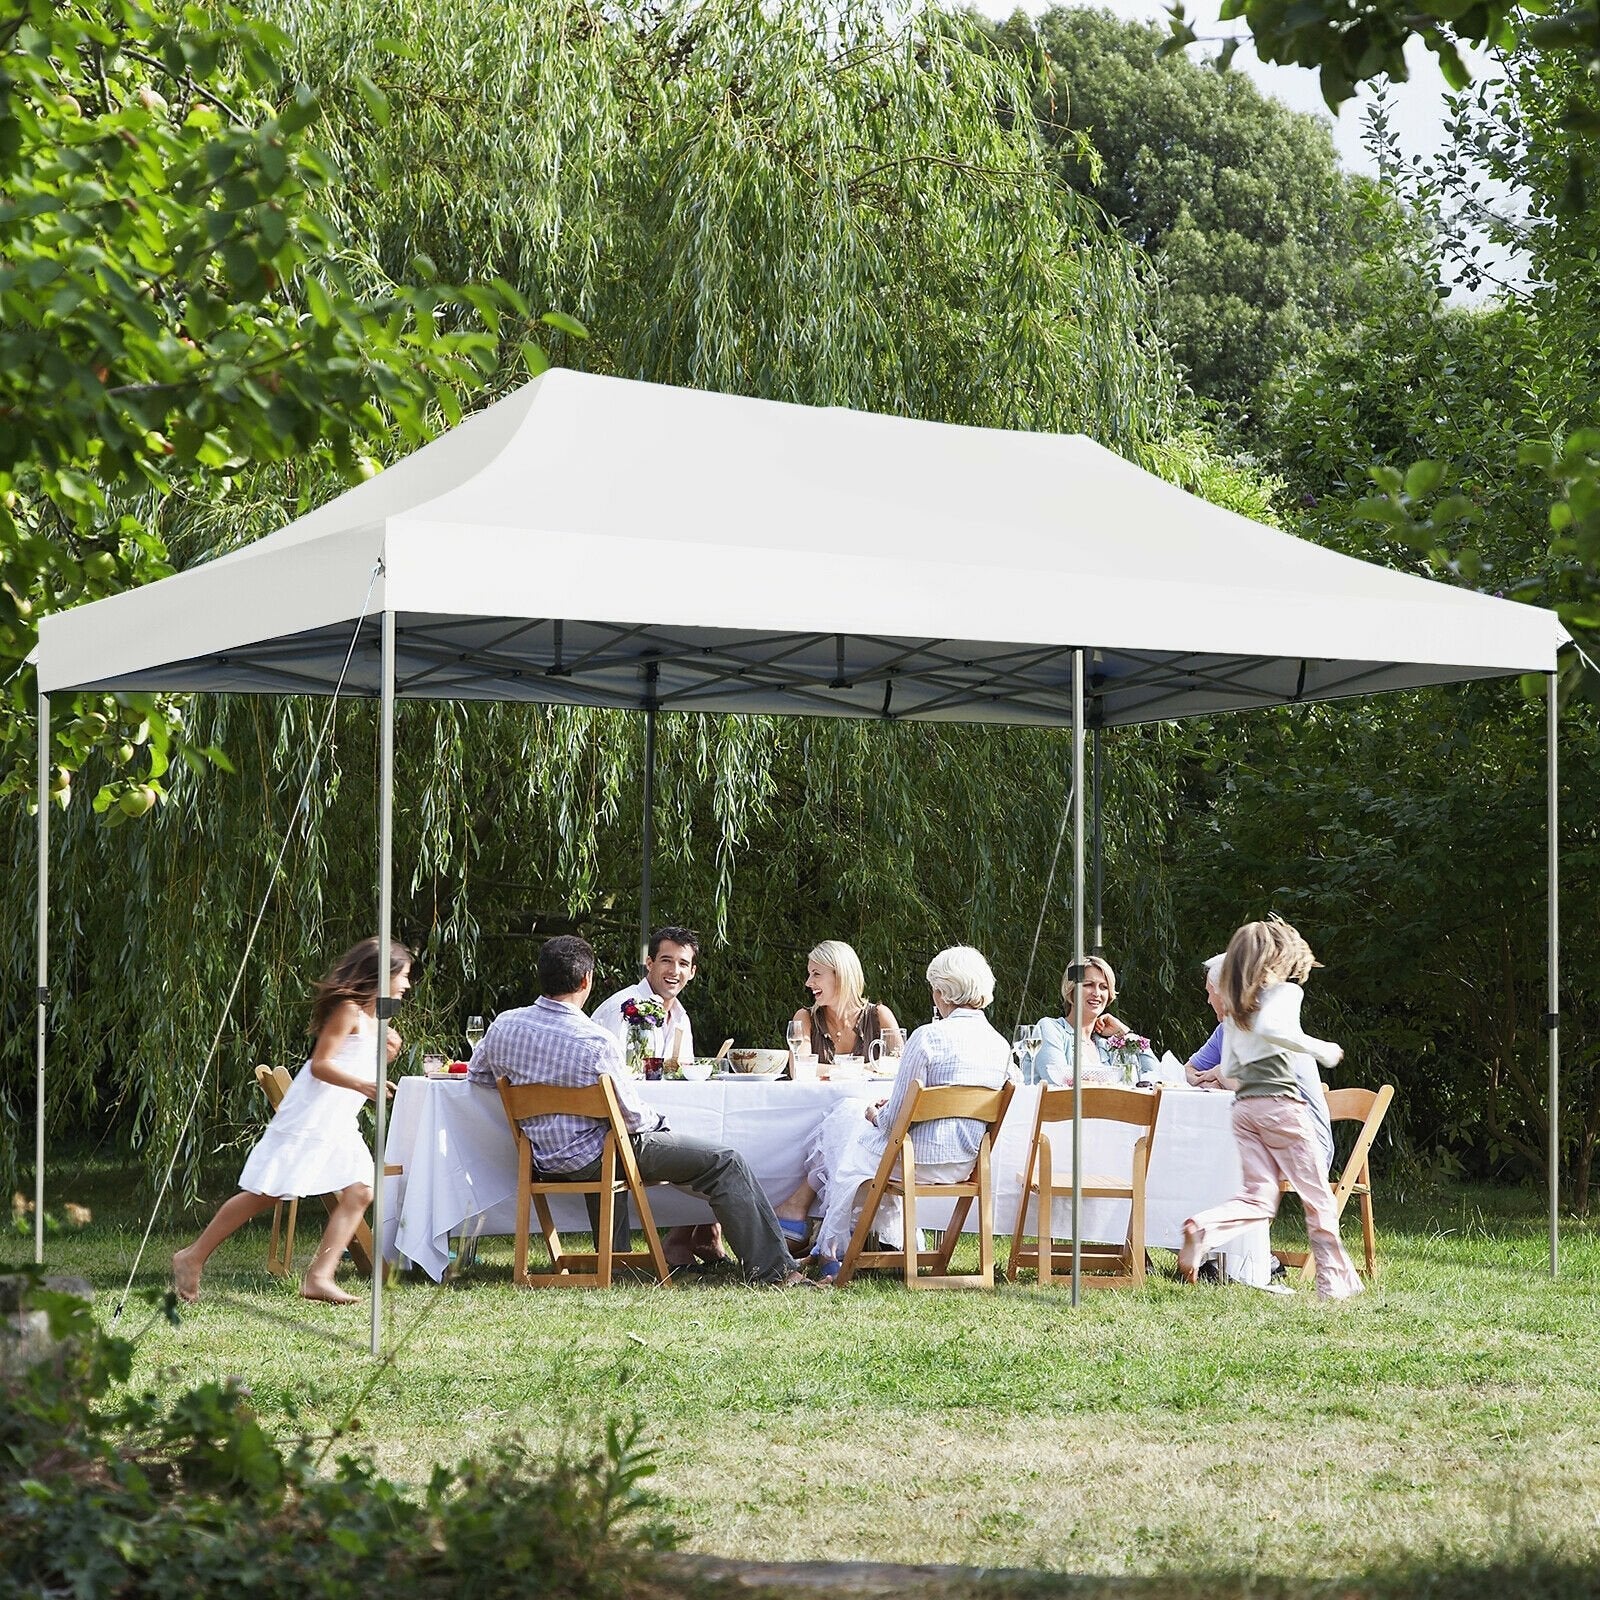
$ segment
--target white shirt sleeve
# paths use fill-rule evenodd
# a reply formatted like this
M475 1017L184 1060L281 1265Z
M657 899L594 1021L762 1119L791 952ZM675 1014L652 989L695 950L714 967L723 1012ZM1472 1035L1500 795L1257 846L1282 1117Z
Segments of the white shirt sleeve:
M1300 1009L1304 990L1295 982L1270 985L1263 993L1250 1030L1256 1037L1288 1051L1310 1054L1324 1065L1333 1066L1340 1058L1341 1052L1337 1044L1306 1035L1300 1027Z
M929 1068L927 1030L919 1029L905 1045L887 1102L878 1115L877 1124L881 1134L886 1138L893 1127L913 1083L926 1084Z
M600 1003L592 1014L591 1020L625 1045L627 1028L621 1013L621 1002L632 994L634 990L624 989L613 994Z

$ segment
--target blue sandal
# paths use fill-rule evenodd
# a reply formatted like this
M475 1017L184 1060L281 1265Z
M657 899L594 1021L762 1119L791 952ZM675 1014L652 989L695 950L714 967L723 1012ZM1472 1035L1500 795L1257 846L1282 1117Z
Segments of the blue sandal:
M809 1222L781 1217L777 1219L781 1230L788 1241L795 1245L806 1246L809 1242L811 1229Z

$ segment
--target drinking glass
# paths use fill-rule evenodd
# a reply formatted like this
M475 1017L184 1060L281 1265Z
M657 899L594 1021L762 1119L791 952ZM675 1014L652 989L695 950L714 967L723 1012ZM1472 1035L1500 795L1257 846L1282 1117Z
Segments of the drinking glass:
M1014 1031L1012 1054L1024 1083L1033 1083L1034 1079L1034 1062L1041 1046L1041 1035L1037 1024L1019 1024Z
M805 1022L791 1019L786 1026L785 1033L790 1055L789 1073L791 1081L817 1081L817 1065L812 1038Z
M468 1018L465 1032L469 1048L469 1055L475 1051L485 1032L485 1025L483 1015L473 1015Z

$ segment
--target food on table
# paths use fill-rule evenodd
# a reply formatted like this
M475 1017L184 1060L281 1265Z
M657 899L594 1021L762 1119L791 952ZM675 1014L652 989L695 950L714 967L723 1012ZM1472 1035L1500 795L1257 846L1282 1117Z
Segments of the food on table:
M742 1074L775 1073L784 1069L788 1064L789 1056L787 1049L753 1048L728 1050L726 1061L733 1072Z

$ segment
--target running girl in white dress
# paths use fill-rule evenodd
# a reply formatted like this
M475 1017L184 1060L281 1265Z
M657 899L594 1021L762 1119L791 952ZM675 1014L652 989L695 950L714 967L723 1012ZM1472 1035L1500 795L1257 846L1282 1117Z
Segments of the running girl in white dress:
M247 1221L284 1199L337 1192L340 1198L299 1288L303 1297L346 1305L356 1298L334 1284L335 1269L373 1197L373 1161L357 1122L363 1100L376 1100L375 1060L378 941L369 937L344 954L316 988L310 1025L315 1041L310 1059L299 1071L240 1175L240 1192L224 1203L195 1242L172 1256L173 1281L180 1300L197 1301L203 1265L213 1251ZM396 1000L409 989L410 951L396 942L389 950L390 992ZM393 1027L387 1030L387 1060L394 1062L402 1042Z

